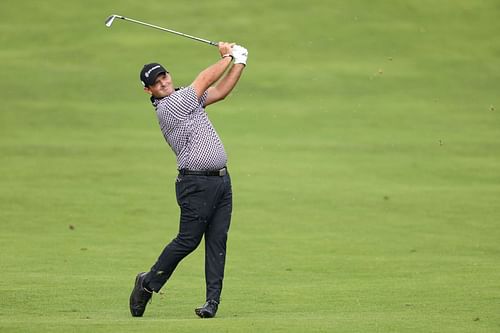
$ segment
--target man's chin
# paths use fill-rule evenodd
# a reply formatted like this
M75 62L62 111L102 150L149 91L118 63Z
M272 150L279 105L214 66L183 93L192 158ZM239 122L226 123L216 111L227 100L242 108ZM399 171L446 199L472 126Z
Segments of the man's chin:
M168 92L163 92L161 93L154 96L154 97L158 99L166 97L170 95Z

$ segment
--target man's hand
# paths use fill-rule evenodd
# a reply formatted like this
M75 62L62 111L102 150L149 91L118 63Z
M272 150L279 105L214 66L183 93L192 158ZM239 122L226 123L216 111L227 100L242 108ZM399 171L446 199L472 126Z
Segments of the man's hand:
M232 48L235 44L236 43L219 42L218 45L219 50L221 57L232 56Z
M232 53L231 53L234 59L234 64L242 64L246 66L247 59L248 57L248 50L245 48L239 45L234 45L232 48Z

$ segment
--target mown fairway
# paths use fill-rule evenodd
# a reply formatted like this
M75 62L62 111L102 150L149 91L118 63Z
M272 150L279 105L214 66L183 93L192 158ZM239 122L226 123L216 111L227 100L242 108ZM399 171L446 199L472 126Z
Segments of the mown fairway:
M20 1L0 1L0 332L500 332L500 6L498 0L464 1L233 1ZM204 301L203 246L183 261L161 294L154 297L143 319L129 316L128 299L136 272L150 268L163 247L177 232L178 208L174 197L175 159L159 131L155 115L140 85L137 74L144 63L159 60L170 70L177 85L188 85L197 73L219 58L215 47L117 20L111 29L104 27L104 19L113 12L209 39L235 41L249 48L249 64L241 83L228 99L207 109L229 153L235 199L224 293L218 316L212 320L199 320L192 311Z

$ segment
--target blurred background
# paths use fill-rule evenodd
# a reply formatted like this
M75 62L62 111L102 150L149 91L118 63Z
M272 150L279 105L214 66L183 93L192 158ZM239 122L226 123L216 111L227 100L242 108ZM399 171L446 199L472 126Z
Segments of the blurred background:
M0 327L3 332L131 331L169 329L181 332L213 330L236 332L272 331L295 332L493 332L499 329L500 273L499 261L500 139L500 44L498 40L500 5L496 0L466 1L216 1L149 2L129 1L1 1L0 6L0 269ZM138 79L144 63L158 61L167 67L179 87L189 85L198 73L219 58L215 47L117 19L110 29L103 22L110 14L118 14L214 41L234 41L249 48L249 61L243 77L229 98L206 109L227 149L235 199L223 301L216 321L199 321L192 309L204 302L203 247L185 259L143 319L134 321L128 314L128 298L136 272L148 269L177 230L178 208L174 198L175 158L161 135L153 108Z

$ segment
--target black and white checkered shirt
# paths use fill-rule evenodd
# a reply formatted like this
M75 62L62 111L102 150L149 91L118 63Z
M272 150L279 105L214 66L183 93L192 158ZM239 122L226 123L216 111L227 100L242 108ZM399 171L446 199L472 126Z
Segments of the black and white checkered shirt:
M199 170L218 170L226 166L227 160L227 156L223 145L219 137L209 119L204 109L204 104L208 95L207 90L199 100L192 86L179 89L170 95L161 99L151 98L152 102L155 107L161 131L166 140L176 155L178 169Z

